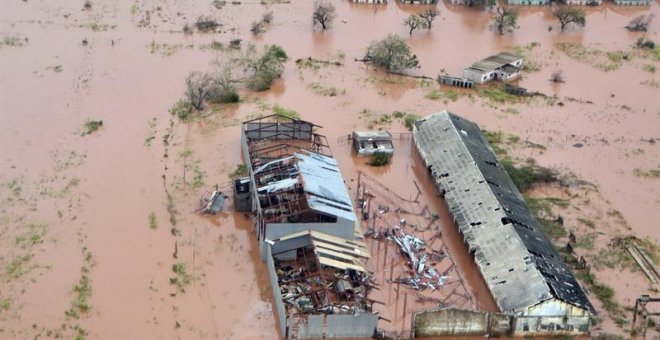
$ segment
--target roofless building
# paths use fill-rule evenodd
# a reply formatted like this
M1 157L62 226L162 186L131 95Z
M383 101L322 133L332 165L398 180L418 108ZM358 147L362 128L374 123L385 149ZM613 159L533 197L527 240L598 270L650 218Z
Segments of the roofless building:
M523 198L497 158L476 124L444 110L416 121L413 131L416 147L433 178L440 192L444 197L462 236L501 312L516 316L512 329L514 334L563 332L568 333L585 333L588 329L590 317L595 311L582 288L540 227L537 221L527 207Z

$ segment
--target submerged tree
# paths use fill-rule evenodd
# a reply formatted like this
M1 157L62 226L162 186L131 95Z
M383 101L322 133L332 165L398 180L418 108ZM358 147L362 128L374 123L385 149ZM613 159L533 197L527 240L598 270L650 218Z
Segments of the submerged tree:
M552 14L559 20L561 28L563 32L566 26L572 23L578 26L584 27L586 24L585 13L583 9L577 7L571 6L562 6L553 10Z
M191 106L197 110L202 110L204 107L204 102L208 99L211 94L213 79L208 73L191 72L186 79L186 97Z
M440 11L435 8L431 8L426 10L419 14L420 15L418 16L424 20L426 24L426 28L430 30L432 28L432 24L438 15L440 15Z
M327 29L330 26L336 15L335 5L325 0L317 0L314 5L314 9L312 17L314 25L319 24L323 30Z
M364 61L370 61L379 66L384 68L388 71L398 73L402 72L407 69L418 67L418 58L412 53L410 49L402 38L395 34L390 34L385 39L372 42L367 49Z
M281 76L284 70L284 63L288 58L286 53L279 45L266 45L260 54L254 45L250 45L242 59L242 63L247 73L247 86L252 89L257 91L261 91L269 89L274 81Z
M516 8L505 6L503 7L497 7L495 13L493 17L493 28L501 34L504 34L505 31L510 29L517 28L517 22L518 12Z
M428 27L426 21L419 16L414 14L411 14L411 15L404 19L403 24L409 28L409 35L412 35L413 31L419 28L424 28Z

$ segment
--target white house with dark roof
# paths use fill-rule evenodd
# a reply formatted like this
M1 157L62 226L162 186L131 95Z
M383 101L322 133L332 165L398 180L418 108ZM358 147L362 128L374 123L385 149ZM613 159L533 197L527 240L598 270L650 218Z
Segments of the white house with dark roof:
M523 57L518 55L506 52L502 52L500 53L481 60L464 69L463 73L463 77L478 83L482 84L495 79L505 81L513 80L519 77L523 62Z

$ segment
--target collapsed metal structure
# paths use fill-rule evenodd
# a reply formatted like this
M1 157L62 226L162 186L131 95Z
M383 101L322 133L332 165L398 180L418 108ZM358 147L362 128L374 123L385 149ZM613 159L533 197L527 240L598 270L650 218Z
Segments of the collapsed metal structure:
M317 125L304 121L276 115L272 115L244 122L242 128L242 147L249 178L237 181L236 190L241 201L237 206L250 207L255 214L255 228L261 257L267 265L281 335L286 338L359 337L371 337L376 331L378 316L371 313L373 302L366 297L373 285L370 281L370 275L363 267L362 260L369 258L369 253L361 239L362 235L353 210L352 204L336 161L332 156L326 138L316 133Z
M500 310L504 313L516 316L512 329L514 334L584 333L588 331L590 316L596 313L581 287L528 209L522 196L498 160L476 124L447 111L443 111L420 119L414 124L413 135L417 149L448 206L463 238Z

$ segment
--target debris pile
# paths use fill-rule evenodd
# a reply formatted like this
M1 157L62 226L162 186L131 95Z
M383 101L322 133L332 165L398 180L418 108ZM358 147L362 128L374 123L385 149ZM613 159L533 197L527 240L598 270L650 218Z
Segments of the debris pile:
M433 251L427 252L426 242L410 234L406 234L399 225L396 225L392 234L387 237L396 243L399 247L401 251L408 259L408 264L410 268L408 277L400 277L396 279L396 282L407 284L416 290L423 290L427 288L435 290L444 285L448 277L444 273L440 273L432 266L436 262L441 260L447 255L441 252Z

